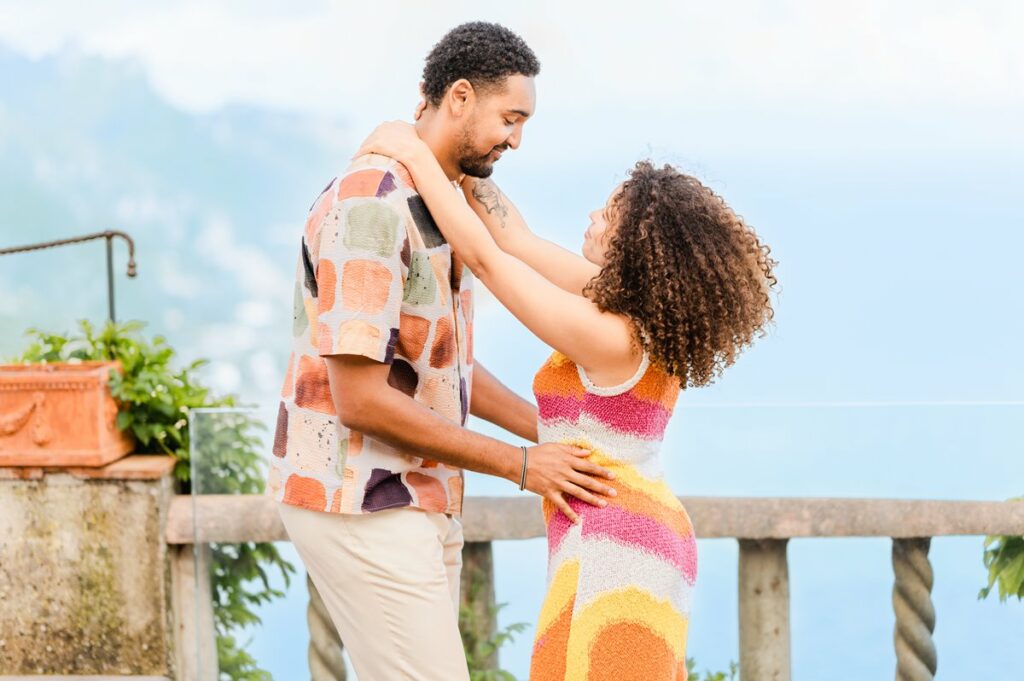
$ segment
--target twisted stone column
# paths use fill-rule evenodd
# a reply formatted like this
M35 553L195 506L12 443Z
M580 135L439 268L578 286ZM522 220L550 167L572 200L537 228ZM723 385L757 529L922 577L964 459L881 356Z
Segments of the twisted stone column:
M307 585L310 597L307 613L307 619L310 638L308 653L309 668L312 681L346 681L347 675L342 653L343 645L323 602L321 597L307 573Z
M935 612L930 595L933 584L933 571L928 558L930 538L893 539L892 561L895 577L893 593L893 604L896 620L894 634L894 640L897 659L896 681L933 681L937 667L937 653L932 637L935 625Z

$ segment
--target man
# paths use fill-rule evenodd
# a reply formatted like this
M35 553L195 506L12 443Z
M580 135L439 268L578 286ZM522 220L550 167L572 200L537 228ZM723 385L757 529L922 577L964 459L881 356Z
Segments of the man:
M268 488L280 502L281 519L327 606L361 681L458 681L469 677L457 625L462 539L463 468L503 477L557 503L573 517L563 493L592 502L610 490L600 479L609 473L587 460L588 451L552 444L523 449L464 429L468 412L536 443L536 409L506 388L472 358L472 277L450 250L405 169L393 159L373 155L356 158L345 174L331 182L313 205L304 232L295 288L294 344L283 391ZM422 86L427 106L418 114L417 129L453 182L465 174L486 178L502 152L519 147L524 124L534 112L538 61L528 46L512 32L491 23L462 24L442 38L427 57Z

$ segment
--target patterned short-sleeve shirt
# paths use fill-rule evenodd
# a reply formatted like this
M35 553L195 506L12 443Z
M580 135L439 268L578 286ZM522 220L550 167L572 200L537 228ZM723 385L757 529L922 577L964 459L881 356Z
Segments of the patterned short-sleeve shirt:
M356 159L344 174L329 184L312 206L304 229L294 289L293 344L282 392L268 478L267 493L284 503L319 511L357 514L407 506L456 515L462 512L463 470L424 458L417 451L401 450L344 426L337 417L329 387L325 355L360 355L390 365L388 383L456 424L464 425L468 414L472 364L472 276L451 251L403 165L385 156L369 155Z

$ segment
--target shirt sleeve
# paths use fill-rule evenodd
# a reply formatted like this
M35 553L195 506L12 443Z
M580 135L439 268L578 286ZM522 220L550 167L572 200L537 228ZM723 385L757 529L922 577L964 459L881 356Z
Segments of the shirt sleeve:
M321 356L340 355L359 355L384 363L392 363L397 340L407 267L402 257L407 228L401 205L394 200L394 179L386 169L370 168L347 173L339 182L330 208L326 211L321 228L316 277L318 293L318 351Z

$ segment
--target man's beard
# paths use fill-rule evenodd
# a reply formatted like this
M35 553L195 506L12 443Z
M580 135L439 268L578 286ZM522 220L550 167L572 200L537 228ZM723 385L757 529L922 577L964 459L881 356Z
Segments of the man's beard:
M485 179L491 176L493 172L493 163L487 160L487 156L482 158L470 159L465 158L461 159L459 163L460 171L468 176L481 179Z
M495 147L483 156L478 156L471 142L471 137L469 129L465 129L459 147L459 167L461 172L468 176L481 179L486 179L492 175L494 162L489 157L495 151L504 151L508 145L501 145Z

